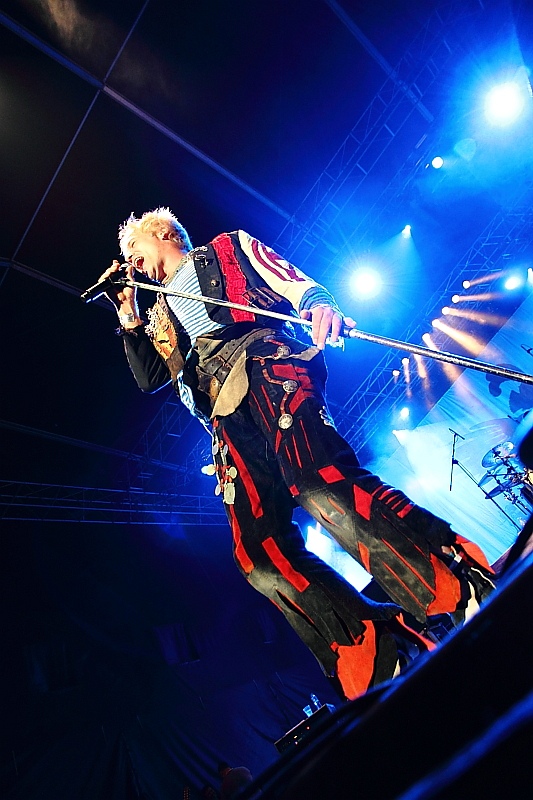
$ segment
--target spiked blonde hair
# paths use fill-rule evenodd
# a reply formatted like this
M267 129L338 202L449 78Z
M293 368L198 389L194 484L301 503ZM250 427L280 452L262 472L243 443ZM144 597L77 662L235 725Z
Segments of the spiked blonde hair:
M168 234L171 239L177 242L182 249L186 252L192 249L191 241L187 232L178 220L167 207L160 207L145 213L138 219L132 212L126 221L120 226L118 235L121 251L125 256L125 250L130 247L132 241L139 232L153 235Z

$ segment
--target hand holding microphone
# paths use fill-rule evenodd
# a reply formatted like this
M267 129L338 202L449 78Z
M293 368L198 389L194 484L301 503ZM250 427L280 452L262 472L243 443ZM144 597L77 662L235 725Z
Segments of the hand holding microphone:
M121 325L126 329L135 327L142 322L140 318L136 300L136 288L122 285L124 279L133 280L134 265L127 263L120 264L119 260L114 260L112 264L100 277L97 283L87 289L81 296L82 301L86 303L92 302L103 295L114 305L117 311Z
M97 283L90 287L82 293L81 298L83 302L88 303L93 301L105 294L114 305L119 305L126 299L130 300L135 294L135 289L120 286L123 279L133 279L133 271L134 267L128 263L121 264L116 260L114 260L111 267L100 276Z

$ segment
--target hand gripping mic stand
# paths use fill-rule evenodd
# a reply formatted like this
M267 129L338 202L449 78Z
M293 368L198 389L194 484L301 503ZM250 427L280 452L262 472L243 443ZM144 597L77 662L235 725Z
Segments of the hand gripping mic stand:
M533 376L484 362L442 351L435 351L425 347L343 326L341 333L343 337L351 339L360 339L436 360L475 370L528 384L533 385ZM126 277L113 280L114 285L119 285L151 291L195 301L253 313L253 314L296 324L309 328L312 326L312 321L293 316L258 308L252 306L225 301L194 294L168 289L164 287L130 280Z

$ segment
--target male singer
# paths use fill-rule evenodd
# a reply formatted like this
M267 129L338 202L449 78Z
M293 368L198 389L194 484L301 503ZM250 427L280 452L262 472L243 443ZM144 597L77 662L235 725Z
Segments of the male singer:
M132 215L119 229L119 242L132 280L134 269L167 289L248 305L248 312L161 294L144 319L139 309L135 288L113 286L107 294L117 309L126 355L140 389L152 393L171 381L185 404L212 430L216 479L233 535L234 558L240 571L255 588L272 600L317 658L327 675L337 678L345 697L351 699L398 673L414 652L432 648L431 621L445 613L457 625L466 619L493 588L490 567L478 546L453 532L450 526L360 466L355 453L336 431L325 400L326 370L323 355L326 340L337 341L343 326L354 327L356 322L343 316L330 292L243 230L220 234L206 244L193 249L186 231L169 209L159 208L137 218ZM374 578L393 602L375 603L366 598L305 547L303 537L291 518L296 503L310 513ZM298 315L312 322L312 343L283 324L256 313L264 308ZM403 623L402 609L412 614L426 635L417 634ZM105 280L121 266L116 260L100 279Z

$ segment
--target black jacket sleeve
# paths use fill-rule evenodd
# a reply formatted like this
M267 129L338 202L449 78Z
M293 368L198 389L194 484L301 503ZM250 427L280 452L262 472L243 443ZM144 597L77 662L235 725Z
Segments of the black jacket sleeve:
M143 392L153 393L160 389L171 381L170 373L163 359L155 349L145 331L144 326L140 326L128 331L123 331L123 338L126 355L130 368L139 387Z

